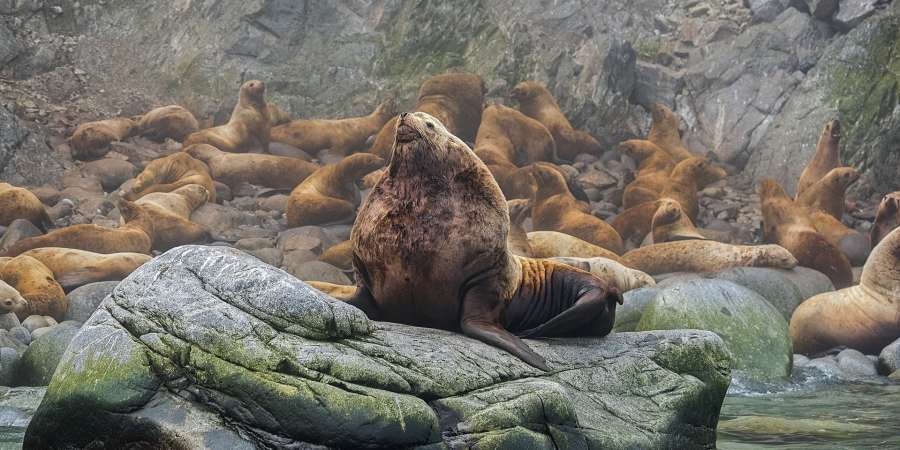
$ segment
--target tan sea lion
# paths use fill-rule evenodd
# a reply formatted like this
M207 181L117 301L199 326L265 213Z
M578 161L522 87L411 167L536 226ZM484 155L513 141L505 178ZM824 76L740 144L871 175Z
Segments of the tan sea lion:
M46 229L52 222L42 202L32 192L27 189L0 182L0 226L8 226L14 221L18 219L23 219L27 220L39 228Z
M109 143L125 140L133 134L137 126L135 122L129 118L120 117L111 119L86 123L79 125L67 141L71 148L72 158L79 160L88 160L101 158L109 152Z
M227 124L199 131L188 136L183 143L185 148L197 144L209 144L223 151L235 153L244 153L253 151L268 152L271 129L269 111L265 97L266 88L264 82L257 80L246 81L241 87L238 101Z
M296 120L272 129L272 141L288 144L312 154L321 150L330 149L334 154L345 155L364 150L367 139L379 132L386 122L394 116L395 112L393 100L385 100L371 114L361 117L333 120L318 119L310 120Z
M277 126L283 125L291 122L291 118L289 114L277 106L267 101L267 109L269 114L270 124L273 129Z
M37 259L52 272L55 279L64 289L72 289L86 284L103 281L121 281L140 266L149 261L151 257L145 254L133 253L100 254L76 249L52 247L29 250L21 255Z
M27 306L16 312L19 319L23 320L31 315L49 315L58 321L63 321L68 308L68 302L64 290L55 280L52 271L39 261L31 257L22 255L11 259L0 264L0 278L15 289L27 302Z
M650 275L643 272L629 268L615 261L601 257L587 258L565 257L556 257L550 259L586 271L604 280L608 280L623 293L638 288L657 285L655 281Z
M295 158L251 153L245 154L227 153L207 144L199 144L186 147L183 151L192 157L206 164L213 179L232 187L245 183L277 189L292 189L299 184L320 167L316 164Z
M872 247L876 246L885 236L900 225L900 191L885 195L878 208L870 234L870 242Z
M510 220L510 227L507 242L509 251L515 255L527 257L533 257L527 234L523 227L523 223L528 217L531 211L531 206L529 200L519 199L507 201Z
M340 300L347 301L353 298L357 290L357 287L352 285L341 285L332 283L317 281L303 281L308 285L330 296Z
M383 166L384 160L376 155L364 153L347 156L340 163L322 167L312 174L292 191L287 205L286 216L289 228L307 225L318 225L340 223L351 223L355 216L356 208L360 201L360 194L356 184L365 175Z
M823 177L796 196L796 204L807 206L825 211L841 221L845 207L845 192L850 185L859 179L859 173L853 167L840 167L831 170Z
M180 142L189 135L199 130L199 123L192 113L183 107L176 105L171 105L153 109L137 119L137 123L136 134L157 141L163 141L168 138Z
M124 201L120 201L118 207L126 221L125 226L136 225L145 231L151 240L153 250L165 251L179 246L207 242L210 238L209 230L202 226L169 210L165 207L152 203L141 204Z
M592 136L586 132L574 129L549 91L542 85L534 81L522 81L511 90L510 97L519 103L518 109L526 115L542 123L550 132L555 140L558 157L572 162L578 154L583 153L599 156L602 152L601 144Z
M835 119L825 124L817 144L814 156L802 172L797 187L797 198L810 187L825 176L830 171L841 166L840 153L841 124L839 120Z
M679 130L679 120L677 116L671 109L660 103L655 103L651 108L652 123L650 132L647 139L661 148L669 154L676 163L695 156L684 146Z
M900 260L900 231L894 229L873 250L863 269L859 285L817 295L801 303L794 312L790 322L790 330L794 352L804 354L815 354L839 346L846 346L868 354L877 354L886 346L900 337Z
M792 200L778 183L770 179L763 179L760 184L760 195L763 218L763 233L765 241L780 245L790 251L802 266L818 270L827 276L837 288L849 286L853 281L852 270L848 259L839 249L827 241L824 236L817 231L814 222L807 216L807 209L799 206Z
M509 218L506 202L499 187L484 164L460 139L449 133L437 119L425 113L401 114L397 124L395 143L387 175L380 180L362 206L351 235L354 248L354 264L360 287L348 303L358 307L374 320L383 320L450 330L460 330L466 335L506 350L534 367L548 371L546 361L517 336L530 337L605 335L611 331L617 303L621 302L621 295L604 281L585 272L553 261L522 258L511 255L507 249Z
M870 252L871 248L869 237L847 226L827 212L816 209L810 209L808 212L809 216L812 221L815 228L826 240L843 253L854 267L862 266L865 262Z
M624 246L621 238L614 228L602 220L580 209L577 205L577 201L569 190L562 174L553 167L544 163L533 164L533 173L538 187L532 205L532 218L535 230L542 231L557 231L571 235L619 254L624 251Z
M169 212L185 219L189 219L192 212L207 202L208 196L208 192L206 188L197 184L191 184L181 187L171 192L157 192L148 194L135 201L136 204L141 205L153 204L168 211Z
M796 266L798 261L789 251L777 245L762 245L750 246L729 244L713 241L690 240L652 244L628 252L620 258L625 266L653 275L675 272L711 272L734 267L764 267L790 269Z
M437 118L453 134L467 141L474 141L481 120L486 86L479 75L464 73L451 73L431 77L424 81L419 88L415 110L427 113ZM389 160L394 140L394 132L396 128L397 117L394 117L385 124L377 134L369 152Z
M554 231L534 231L527 233L528 244L531 249L531 257L538 258L569 257L587 258L600 257L620 262L620 256L608 250L567 234Z
M701 234L684 212L678 202L671 199L660 199L660 205L653 217L651 224L652 243L661 243L685 240L704 240L707 238Z
M216 189L207 165L183 152L178 152L171 155L151 161L135 179L130 192L124 193L123 198L133 201L153 192L171 192L179 188L192 184L198 184L206 188L209 196L208 201L215 202Z
M26 299L14 288L1 279L0 280L0 314L17 313L26 309L28 304ZM6 263L0 263L0 266L4 265Z
M342 270L352 270L353 250L352 245L352 241L347 240L334 245L326 250L319 256L318 260L332 265Z
M670 155L659 147L648 140L635 140L622 141L617 148L621 153L633 159L639 164L633 181L627 185L624 191L622 207L628 209L643 203L657 200L660 194L664 188L675 165L674 161Z

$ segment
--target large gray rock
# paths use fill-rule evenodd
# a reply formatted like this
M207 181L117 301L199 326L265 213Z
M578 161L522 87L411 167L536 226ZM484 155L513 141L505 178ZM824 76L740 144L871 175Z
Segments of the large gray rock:
M16 151L28 135L27 131L22 125L18 118L4 106L0 105L0 174L4 171L14 155ZM4 39L2 35L4 26L0 24L0 39Z
M878 365L879 372L885 375L890 374L900 369L900 338L882 349L879 355Z
M730 380L729 357L722 341L712 333L697 331L668 331L614 334L600 339L553 339L529 342L547 360L553 371L544 373L501 350L451 332L369 321L361 311L319 293L282 271L234 249L190 246L175 249L149 262L122 282L72 341L27 432L24 449L96 446L121 449L137 442L149 447L230 448L273 447L412 448L510 448L544 448L563 441L586 448L713 447L718 413Z
M22 50L21 46L13 33L4 21L0 21L0 68L1 68L17 57Z
M65 316L65 320L73 320L85 323L108 294L110 294L119 281L107 281L88 284L80 287L67 294L68 308Z
M859 25L862 21L876 13L878 4L883 3L882 0L842 0L840 4L838 12L833 18L833 22L839 27L843 29L851 29Z

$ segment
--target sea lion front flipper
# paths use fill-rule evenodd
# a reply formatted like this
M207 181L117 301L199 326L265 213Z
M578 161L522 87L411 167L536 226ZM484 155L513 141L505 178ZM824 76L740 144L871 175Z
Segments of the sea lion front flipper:
M527 344L504 328L491 318L494 313L492 306L497 300L484 299L484 294L479 294L471 289L466 295L462 306L461 330L465 335L502 349L519 358L530 365L544 371L550 370L544 358L532 350Z
M522 338L581 336L604 336L610 332L614 323L615 307L611 304L617 302L621 305L621 295L613 289L608 291L597 288L584 295L572 306L541 325L516 334Z

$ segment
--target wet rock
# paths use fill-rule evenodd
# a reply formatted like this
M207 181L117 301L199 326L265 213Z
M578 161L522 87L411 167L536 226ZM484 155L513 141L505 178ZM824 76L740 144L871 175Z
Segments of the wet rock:
M52 318L53 317L36 315L32 315L23 320L21 325L29 331L33 333L36 329L57 325L57 321Z
M57 366L70 342L78 332L79 328L71 325L57 325L40 337L36 337L20 359L15 376L15 385L22 386L44 386L48 385Z
M19 353L16 349L9 347L2 347L0 350L0 386L8 386L12 384L20 357Z
M138 172L136 167L127 161L113 158L106 158L86 163L82 169L83 173L98 178L102 187L105 192L113 192L117 189L124 183L135 176Z
M0 239L0 252L3 252L20 240L31 237L42 235L42 231L29 221L24 219L16 219L7 227L6 231Z
M541 372L503 351L455 333L388 323L372 323L357 309L324 296L300 282L235 250L191 246L178 248L141 267L115 290L107 307L91 317L70 345L25 436L25 448L90 447L101 435L106 446L124 447L108 429L134 429L128 438L156 448L171 435L189 442L206 442L212 423L227 437L228 447L337 447L504 448L519 442L539 449L554 442L580 442L592 448L683 447L714 446L717 415L729 383L729 357L720 338L711 333L693 330L613 334L601 339L561 339L530 341L535 350L548 358L552 372ZM198 374L178 380L178 397L161 376L175 373ZM204 420L170 420L177 409L183 418L205 413Z
M800 367L804 366L809 363L810 359L807 356L799 354L794 354L793 357L793 365L796 367Z
M105 298L115 287L119 281L107 281L89 284L79 287L67 294L68 304L68 309L65 316L65 320L73 320L81 322L85 322L96 310Z
M840 368L847 374L860 377L871 377L877 375L876 364L859 351L852 349L844 349L836 357Z
M883 348L879 355L878 362L878 366L879 372L886 375L894 372L900 369L900 338Z
M840 367L836 359L832 356L826 356L813 359L803 366L805 370L813 370L825 377L831 379L842 379L846 377L843 371Z
M24 430L29 423L40 403L45 393L46 389L42 387L0 387L0 425L5 431L4 435L9 436L11 431ZM21 441L21 435L16 439Z

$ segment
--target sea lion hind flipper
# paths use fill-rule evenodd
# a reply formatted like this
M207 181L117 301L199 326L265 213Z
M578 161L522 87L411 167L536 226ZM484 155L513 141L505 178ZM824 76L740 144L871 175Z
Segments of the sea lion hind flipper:
M614 303L622 304L621 295L614 290L610 291L595 289L584 295L569 308L539 326L517 333L520 338L560 337L583 336L594 336L601 337L607 335L611 330L614 324L615 308Z
M502 349L521 359L528 364L544 371L551 371L545 359L534 351L525 343L519 338L504 329L501 325L482 320L472 318L466 319L464 318L461 323L461 330L465 335Z

